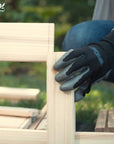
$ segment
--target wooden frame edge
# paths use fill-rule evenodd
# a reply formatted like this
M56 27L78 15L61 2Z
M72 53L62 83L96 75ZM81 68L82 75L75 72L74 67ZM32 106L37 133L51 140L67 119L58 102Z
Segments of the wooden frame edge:
M47 65L47 106L48 112L47 110L48 122L48 144L74 144L75 140L75 109L74 96L73 98L74 92L72 91L66 92L62 92L60 89L60 85L59 83L55 81L55 76L57 72L53 68L54 63L65 53L63 52L50 52L48 56Z
M0 128L0 142L3 144L26 144L24 143L31 144L47 144L48 142L47 131L31 130L26 130L12 129ZM75 144L97 144L95 143L102 144L113 144L114 142L114 133L110 133L94 132L76 132L75 135Z

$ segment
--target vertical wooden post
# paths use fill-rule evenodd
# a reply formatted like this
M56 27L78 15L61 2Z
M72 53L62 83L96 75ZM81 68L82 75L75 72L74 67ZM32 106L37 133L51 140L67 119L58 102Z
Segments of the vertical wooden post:
M74 144L75 136L75 114L74 99L74 95L73 91L65 92L60 91L59 86L60 88L60 84L55 81L55 76L56 72L53 69L53 64L61 57L63 53L58 52L56 53L51 53L48 55L47 66L47 95L48 113L48 144Z

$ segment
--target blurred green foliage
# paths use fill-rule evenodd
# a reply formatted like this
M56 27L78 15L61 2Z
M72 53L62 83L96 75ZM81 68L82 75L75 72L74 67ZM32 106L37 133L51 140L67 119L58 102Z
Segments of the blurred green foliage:
M114 84L109 83L105 82L102 81L102 82L95 84L92 88L89 94L81 101L76 104L77 121L77 129L81 131L93 131L96 123L96 118L97 120L98 113L100 109L106 109L110 110L108 109L114 108L114 92L113 87L114 89Z
M91 20L95 3L95 0L39 0L26 0L28 1L20 0L1 0L6 3L5 8L5 12L0 14L0 22L28 22L55 23L55 51L61 51L62 49L61 45L65 35L68 30L71 26L84 21ZM5 105L27 107L42 108L46 101L46 64L42 63L23 63L15 62L17 63L11 62L0 62L0 84L1 86L33 88L38 88L41 90L40 97L39 95L36 104L32 101L20 101L19 103L13 104L7 101L3 100L0 101L0 105ZM100 83L95 85L94 85L91 91L85 99L80 102L76 104L77 114L77 129L81 131L85 130L86 131L93 131L99 109L104 108L109 109L114 107L113 100L114 102L113 92L113 86L105 83Z

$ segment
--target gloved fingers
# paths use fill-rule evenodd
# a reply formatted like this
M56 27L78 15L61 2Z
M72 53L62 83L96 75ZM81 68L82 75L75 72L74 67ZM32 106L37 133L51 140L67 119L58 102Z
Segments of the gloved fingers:
M81 66L76 69L78 70L74 71L68 75L67 73L69 70L71 66L71 65L68 67L67 67L59 72L55 77L55 80L58 82L62 82L66 80L71 79L73 77L78 75L86 69L86 67Z
M81 55L77 58L76 58L75 62L72 64L72 68L71 66L70 68L67 72L67 75L69 75L75 72L82 67L86 67L87 63L85 55Z
M71 49L63 55L54 65L54 69L57 70L58 70L62 69L70 64L74 61L75 61L76 57L79 56L80 52L79 50L76 51L72 49Z
M78 75L73 77L65 82L60 86L60 89L63 91L67 91L72 90L84 83L84 81L85 81L89 78L90 74L90 69L88 68L82 72Z
M83 55L75 59L75 61L71 64L66 67L62 70L55 76L55 80L58 82L61 82L65 80L69 79L73 76L79 74L86 69L86 64L85 55L84 57Z
M75 96L75 102L78 102L79 101L85 97L86 93L89 93L91 86L91 84L90 79L85 82L83 83L85 84L83 84L74 92Z

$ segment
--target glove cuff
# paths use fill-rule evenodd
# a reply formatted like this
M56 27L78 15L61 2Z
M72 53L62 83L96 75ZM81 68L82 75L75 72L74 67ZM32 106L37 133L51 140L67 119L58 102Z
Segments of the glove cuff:
M110 44L111 45L112 45L113 50L114 48L114 30L113 28L111 33L110 33L103 39L100 41L104 41Z
M114 65L114 30L103 39L97 43L95 44L99 46L101 46L99 47L103 50L107 60L107 64L109 65L107 65L109 68L110 70Z

